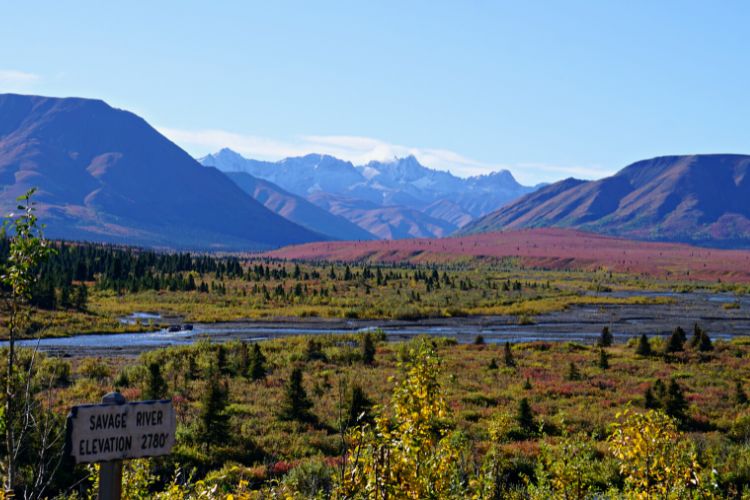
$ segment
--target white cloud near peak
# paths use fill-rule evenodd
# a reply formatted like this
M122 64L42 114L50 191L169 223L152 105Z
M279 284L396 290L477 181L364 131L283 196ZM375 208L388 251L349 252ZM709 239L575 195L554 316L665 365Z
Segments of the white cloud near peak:
M40 76L36 74L17 70L4 70L0 69L0 90L16 90L25 88L34 84L40 81Z
M315 135L301 136L291 140L280 140L213 129L195 130L185 130L166 127L157 127L160 132L195 156L200 157L226 147L235 151L248 158L271 161L312 153L327 154L360 165L373 161L384 161L413 155L424 165L434 169L448 171L462 177L485 174L504 169L510 170L521 183L530 184L558 180L562 177L572 176L590 178L598 178L614 173L608 169L574 166L570 167L532 163L512 165L482 163L450 150L413 147L389 143L378 139L359 136L335 135L325 136Z

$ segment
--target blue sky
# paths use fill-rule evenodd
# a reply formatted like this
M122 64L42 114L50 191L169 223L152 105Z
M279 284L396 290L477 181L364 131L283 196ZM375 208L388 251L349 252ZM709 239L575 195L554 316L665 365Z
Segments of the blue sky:
M327 152L358 162L412 153L432 167L469 175L507 167L525 184L569 177L598 178L642 158L668 154L723 152L750 153L750 2L632 1L499 2L431 1L325 2L187 2L5 2L0 33L0 90L57 96L96 97L139 114L197 157L227 145L248 156L269 159L309 152Z

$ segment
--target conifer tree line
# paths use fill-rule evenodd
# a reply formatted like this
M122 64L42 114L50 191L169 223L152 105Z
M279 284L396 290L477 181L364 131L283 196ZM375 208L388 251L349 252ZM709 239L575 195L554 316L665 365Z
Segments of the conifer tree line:
M227 295L226 280L239 279L254 283L245 293L260 295L267 301L279 298L286 300L309 296L329 297L337 292L337 283L349 283L364 288L367 294L375 287L384 287L398 281L397 294L401 295L404 280L423 285L427 293L443 289L467 291L481 289L510 293L549 287L549 285L506 279L481 281L449 274L448 267L417 267L411 264L391 264L387 267L370 264L316 264L302 267L297 263L271 259L257 260L243 260L237 257L183 252L163 252L138 248L104 244L61 242L51 242L55 249L54 254L42 264L31 294L30 304L42 309L86 310L91 288L120 294L147 291L195 292ZM0 238L0 264L8 260L9 240ZM411 289L404 292L411 302L422 302L421 292ZM306 282L325 280L332 283L328 286L309 288ZM284 280L292 280L285 287Z
M216 279L244 277L244 272L238 258L233 257L221 258L213 256L184 253L163 253L138 249L96 244L77 244L57 242L55 253L40 266L39 278L32 292L32 304L43 309L70 308L84 309L89 295L85 283L95 283L96 288L121 292L136 292L142 290L154 290L189 291L199 289L192 274L214 273ZM0 262L7 261L10 247L8 239L0 239ZM214 287L219 289L221 284Z

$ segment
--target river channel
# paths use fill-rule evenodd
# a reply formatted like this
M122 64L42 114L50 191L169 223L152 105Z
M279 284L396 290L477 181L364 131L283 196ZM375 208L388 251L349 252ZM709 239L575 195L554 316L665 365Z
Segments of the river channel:
M696 292L679 294L666 293L621 292L610 294L616 296L632 295L645 296L667 295L675 299L673 304L578 306L562 311L535 317L534 324L518 325L514 316L478 316L459 318L438 318L415 321L375 320L285 319L265 321L248 321L204 324L196 323L191 331L176 331L161 330L143 333L73 335L69 337L22 341L18 343L28 347L34 346L53 355L134 355L147 350L173 345L188 344L203 338L218 342L233 340L257 341L292 335L338 334L360 332L379 328L384 331L388 340L403 340L422 334L454 338L459 343L470 343L480 334L486 343L544 341L549 342L570 341L593 344L604 326L610 326L617 342L623 342L642 333L657 336L668 335L678 324L690 333L695 322L699 323L713 339L728 339L738 336L750 335L750 297ZM157 314L135 313L122 321L135 319L159 319ZM724 308L725 303L737 303L738 308Z

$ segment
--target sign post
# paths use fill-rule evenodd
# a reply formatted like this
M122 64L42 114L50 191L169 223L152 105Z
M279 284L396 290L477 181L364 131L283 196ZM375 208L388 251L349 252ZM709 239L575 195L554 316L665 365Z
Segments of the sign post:
M175 415L171 400L132 402L128 403L118 391L104 396L101 404L81 405L72 408L68 418L66 446L69 454L78 463L100 463L98 496L100 500L117 500L121 499L122 481L122 460L126 459L168 455L174 445L176 424Z

